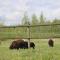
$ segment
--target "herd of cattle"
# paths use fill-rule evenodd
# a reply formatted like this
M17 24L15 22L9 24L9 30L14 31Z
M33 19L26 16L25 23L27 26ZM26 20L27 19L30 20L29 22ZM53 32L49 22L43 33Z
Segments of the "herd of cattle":
M17 40L16 40L12 42L9 48L12 49L20 49L18 48L23 49L28 49L28 41L25 41L21 39ZM54 41L51 39L49 39L48 43L49 47L53 47L54 45ZM35 46L34 42L30 42L30 48L33 48L34 50Z

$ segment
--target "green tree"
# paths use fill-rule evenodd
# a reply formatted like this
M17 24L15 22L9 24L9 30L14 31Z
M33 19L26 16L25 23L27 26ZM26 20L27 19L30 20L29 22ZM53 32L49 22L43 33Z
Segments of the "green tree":
M45 24L45 19L43 15L43 13L41 13L39 20L40 20L40 24Z
M60 20L56 18L55 18L52 23L53 24L60 24Z
M38 25L38 20L36 15L34 13L32 16L32 25Z
M29 25L30 21L29 23L29 19L27 13L24 13L24 15L22 19L22 25Z
M34 14L33 13L32 18L31 25L39 25L39 22L36 15ZM31 32L32 30L31 34L34 35L32 33L36 34L39 30L39 27L31 27Z

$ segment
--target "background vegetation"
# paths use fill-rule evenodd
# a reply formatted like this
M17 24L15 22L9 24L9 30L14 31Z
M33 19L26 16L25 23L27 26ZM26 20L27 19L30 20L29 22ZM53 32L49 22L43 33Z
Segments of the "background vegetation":
M45 26L40 26L34 27L30 27L30 38L43 38L56 37L60 37L60 25L52 25L55 24L60 24L60 20L55 18L54 20L47 20L46 17L45 18L42 12L40 16L41 17L37 17L34 13L30 19L29 19L28 15L25 13L22 19L22 21L20 25L25 25L23 26L28 25L47 25ZM27 27L18 27L14 28L0 28L0 39L5 38L13 38L17 37L28 38L29 37L27 29ZM3 22L0 26L4 27L2 26L4 26ZM48 27L48 25L49 25L49 26Z

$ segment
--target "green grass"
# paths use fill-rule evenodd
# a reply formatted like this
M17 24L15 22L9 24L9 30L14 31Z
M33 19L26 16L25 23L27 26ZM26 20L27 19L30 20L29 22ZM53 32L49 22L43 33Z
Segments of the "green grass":
M35 49L29 48L31 49L24 49L14 50L10 50L9 47L12 41L13 40L10 40L2 41L0 45L0 60L60 60L60 39L54 39L54 47L52 48L49 47L47 43L48 41L48 39L36 39L34 40L30 40L34 42L36 46Z
M55 26L42 26L34 27L30 27L30 38L42 38L55 37L60 37L60 29L59 25ZM29 33L27 27L22 27L24 28L20 27L15 27L17 28L0 28L0 39L9 38L16 38L17 36L21 38L28 38L29 37Z

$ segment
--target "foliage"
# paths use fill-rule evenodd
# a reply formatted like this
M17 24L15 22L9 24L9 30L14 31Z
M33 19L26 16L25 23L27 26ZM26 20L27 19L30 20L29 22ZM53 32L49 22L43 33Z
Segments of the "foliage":
M36 15L34 13L32 16L32 25L38 25L38 20Z
M53 24L60 24L60 20L55 18L52 23Z
M41 13L40 17L39 21L40 19L40 24L45 24L45 20L43 14L44 13Z
M60 25L54 25L52 26L40 26L34 27L30 27L30 37L33 38L47 38L51 36L54 37L60 37ZM15 28L0 28L0 39L5 38L16 38L14 37L18 36L22 38L28 38L28 34L27 27L17 27ZM44 18L43 14L41 14L40 19L41 20L39 24L39 22L37 17L34 13L32 16L32 20L31 25L40 25L41 22L41 25L46 24L51 24L49 25L56 24L60 24L60 20L58 19L54 19L53 22L47 21L44 20ZM29 19L27 13L25 13L23 18L22 21L22 25L29 25L30 24Z
M27 13L25 13L22 19L22 25L29 25L29 19Z

